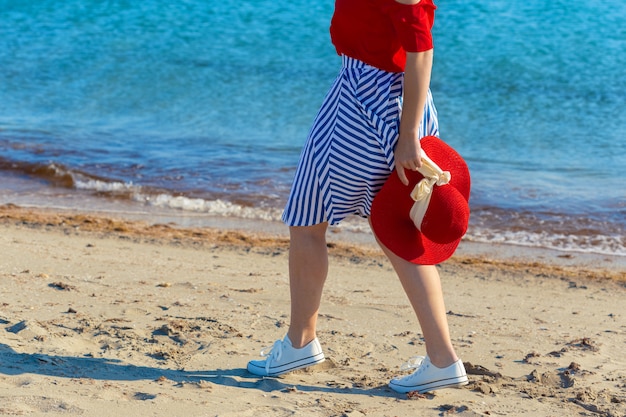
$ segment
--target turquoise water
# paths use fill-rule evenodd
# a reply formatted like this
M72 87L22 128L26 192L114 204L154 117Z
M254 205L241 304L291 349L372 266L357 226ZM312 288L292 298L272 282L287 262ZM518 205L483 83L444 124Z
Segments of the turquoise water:
M130 202L138 207L157 206L183 211L276 219L285 200L298 156L318 107L341 63L329 41L328 26L333 8L332 1L252 2L166 1L37 1L0 0L0 182L0 202L36 201L39 194L50 198L71 195ZM467 239L626 255L626 105L626 28L626 3L590 1L582 5L565 1L485 2L439 1L435 27L435 60L432 88L440 119L442 137L465 157L472 173L471 222Z

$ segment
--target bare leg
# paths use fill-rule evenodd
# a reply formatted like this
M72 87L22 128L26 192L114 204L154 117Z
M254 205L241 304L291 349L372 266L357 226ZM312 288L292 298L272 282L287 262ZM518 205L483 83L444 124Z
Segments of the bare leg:
M390 261L399 278L419 321L425 341L427 354L434 366L441 368L446 367L454 363L458 359L451 342L440 279L437 269L434 265L417 265L400 258L379 242L378 242Z
M328 259L326 239L327 222L312 226L290 227L289 269L291 302L291 320L288 335L294 347L300 349L316 337L316 326L323 288L328 272Z

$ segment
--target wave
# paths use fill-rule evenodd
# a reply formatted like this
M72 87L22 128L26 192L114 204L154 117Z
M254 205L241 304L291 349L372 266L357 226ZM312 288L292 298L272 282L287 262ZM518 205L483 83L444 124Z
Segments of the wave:
M162 207L187 211L199 212L219 216L232 217L255 220L274 221L279 221L282 211L278 209L251 207L241 205L218 199L216 200L207 200L200 198L191 198L180 196L174 196L166 194L160 194L153 198L149 197L145 199L146 203L156 207Z
M521 210L517 208L508 208L489 206L475 206L471 210L470 226L466 239L476 242L487 243L498 243L528 247L546 248L560 251L590 253L621 256L626 256L626 238L623 212L623 208L615 208L611 219L606 212L598 213L570 213L551 210Z
M56 187L89 194L93 197L127 201L138 206L225 217L275 222L279 221L283 209L267 204L260 192L258 198L248 196L245 200L235 193L219 195L210 194L198 197L184 194L180 192L135 184L131 182L106 178L70 168L58 163L40 163L12 161L0 157L0 172L7 171L45 182L52 188ZM496 207L472 207L472 214L466 240L484 243L496 243L557 250L571 252L582 252L626 257L626 239L623 222L598 219L573 214L526 212ZM369 227L366 220L350 216L336 229L356 233L369 233Z
M62 164L51 162L44 163L36 162L29 162L10 160L0 156L0 171L6 171L20 174L24 174L35 179L44 180L52 186L72 189L87 186L91 184L97 185L103 188L105 184L109 184L118 191L128 188L131 184L115 183L101 177L68 168Z
M201 213L218 216L232 217L257 220L276 221L280 220L281 210L274 208L262 208L243 204L239 204L220 199L195 198L166 190L139 185L129 182L105 178L70 168L58 163L37 163L10 161L0 157L0 170L15 172L19 174L25 174L31 177L48 182L50 186L93 193L102 197L127 200L153 207Z
M572 252L607 255L612 256L626 256L626 238L625 234L608 232L604 233L598 229L592 231L588 229L582 230L572 230L566 234L551 230L544 222L545 230L541 231L533 231L531 227L521 227L512 223L509 228L505 228L497 226L491 228L488 221L474 218L470 220L470 224L467 233L463 239L470 242L493 244L501 244L534 248L542 248L565 252ZM340 224L339 229L357 233L370 231L367 221L356 218L349 218Z
M557 234L545 232L536 233L527 231L501 231L497 232L482 228L471 228L465 239L472 242L487 243L499 243L520 246L538 248L543 248L566 252L590 253L615 256L626 256L626 238L616 235L612 236L597 234L585 236L573 234Z

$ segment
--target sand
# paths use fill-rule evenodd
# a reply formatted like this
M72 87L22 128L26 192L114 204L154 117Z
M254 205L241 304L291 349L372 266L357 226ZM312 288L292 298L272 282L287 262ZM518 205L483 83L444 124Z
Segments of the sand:
M254 232L176 227L85 214L25 209L13 206L0 206L0 415L19 416L404 416L626 416L626 275L624 269L606 266L601 256L587 267L567 266L555 261L529 262L481 256L455 256L440 267L453 342L468 371L471 383L466 387L419 395L393 393L385 384L400 372L399 366L412 356L424 354L424 344L415 318L395 275L380 252L371 247L339 242L330 245L331 265L324 296L318 334L328 359L324 364L277 378L256 378L245 370L246 363L286 333L289 317L287 262L288 241L284 237Z

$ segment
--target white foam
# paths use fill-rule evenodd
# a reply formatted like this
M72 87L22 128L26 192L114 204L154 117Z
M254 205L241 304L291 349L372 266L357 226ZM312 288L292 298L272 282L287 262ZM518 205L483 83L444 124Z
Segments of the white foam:
M282 211L277 209L269 208L248 207L221 200L208 200L197 198L190 198L182 196L173 196L166 194L160 194L154 197L138 194L134 196L138 201L142 201L152 206L156 207L176 209L187 211L204 213L217 216L234 217L248 219L272 221L279 221Z
M74 176L75 189L109 193L127 193L133 201L154 207L172 209L226 217L233 217L256 220L279 221L282 211L272 208L249 207L221 200L208 200L200 198L193 198L182 196L175 196L165 193L154 195L145 192L141 187L129 182L109 182L91 179L87 180L78 179Z
M626 256L626 238L623 236L612 236L592 235L588 236L557 234L539 233L534 233L526 231L497 231L475 228L470 227L470 231L465 238L469 241L484 243L498 243L522 246L527 247L541 247L560 251L569 252L591 253L618 256Z
M131 183L113 182L109 182L90 179L85 181L76 179L73 175L75 188L83 190L88 190L102 192L132 192L141 188L135 186Z

